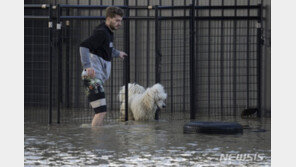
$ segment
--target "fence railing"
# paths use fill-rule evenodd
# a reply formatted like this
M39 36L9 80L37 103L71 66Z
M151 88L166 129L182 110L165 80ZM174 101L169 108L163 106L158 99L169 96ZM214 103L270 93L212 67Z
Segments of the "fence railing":
M261 103L261 74L260 70L262 37L262 4L251 5L249 0L248 5L224 5L223 0L221 5L200 5L198 1L188 5L178 6L151 5L143 6L129 6L127 0L124 5L116 5L125 10L124 23L122 29L115 33L115 43L117 48L126 52L129 56L124 62L117 60L113 61L111 78L105 85L108 104L108 121L117 120L119 116L119 109L120 105L117 97L120 87L130 82L136 82L146 87L158 82L164 85L168 95L166 111L158 111L155 116L156 119L193 119L200 115L235 115L244 108L257 107L260 111ZM89 35L95 26L105 19L104 10L110 5L25 4L25 45L31 46L25 48L25 120L36 120L41 113L46 121L51 124L54 119L57 123L66 122L87 122L91 120L92 114L85 97L80 76L82 70L78 50L80 42ZM45 63L46 73L39 74L39 70L34 70L37 57ZM47 34L42 44L38 40L38 33ZM34 51L42 49L41 53L36 55ZM41 32L34 31L41 27ZM39 101L33 101L36 96ZM36 83L44 85L38 87Z

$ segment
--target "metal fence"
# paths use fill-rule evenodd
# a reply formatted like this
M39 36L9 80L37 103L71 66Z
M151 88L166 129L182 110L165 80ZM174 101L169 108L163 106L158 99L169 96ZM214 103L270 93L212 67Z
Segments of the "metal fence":
M105 1L100 0L93 4L67 4L43 5L25 4L25 120L62 123L67 122L88 122L92 119L93 113L88 104L80 76L82 70L79 55L79 45L81 41L89 36L96 25L103 21L106 7L114 4L124 9L125 13L123 26L115 34L115 48L128 52L129 58L124 62L119 59L113 59L111 77L104 86L106 93L108 113L106 121L117 121L119 117L119 103L118 96L119 88L128 82L136 82L145 87L151 86L157 82L163 84L168 94L167 107L164 111L157 112L156 118L163 119L192 119L204 115L212 116L237 115L245 108L255 107L260 109L261 70L260 65L261 61L262 29L261 25L262 17L262 4L257 1L213 1L196 1L192 0L176 1Z
M52 117L52 96L54 92L52 90L52 78L50 77L52 72L52 44L53 36L52 27L49 27L50 17L51 14L50 5L43 5L43 10L40 5L31 5L26 7L31 10L25 10L24 35L24 76L25 74L24 83L24 94L25 120L39 120L43 122L50 122ZM37 18L29 19L25 18L29 15L37 15Z
M196 106L198 112L205 113L210 116L219 114L224 115L239 115L244 108L255 108L261 106L260 95L260 80L261 36L261 5L250 5L250 0L246 7L238 6L235 0L235 7L232 13L226 10L224 10L230 7L205 8L198 10L196 25L196 39L197 43L196 52L196 69L197 73L195 75L197 79L196 85L197 85L196 93L197 101ZM260 116L260 111L257 116ZM206 19L200 19L204 17Z

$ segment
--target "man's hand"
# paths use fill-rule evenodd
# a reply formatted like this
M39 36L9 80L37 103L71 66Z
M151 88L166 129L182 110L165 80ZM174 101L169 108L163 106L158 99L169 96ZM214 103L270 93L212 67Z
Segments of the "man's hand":
M129 56L124 52L120 51L119 56L120 58L124 59L124 57Z
M91 68L86 68L87 75L91 77L92 78L94 78L95 74L95 73L94 69L90 67Z

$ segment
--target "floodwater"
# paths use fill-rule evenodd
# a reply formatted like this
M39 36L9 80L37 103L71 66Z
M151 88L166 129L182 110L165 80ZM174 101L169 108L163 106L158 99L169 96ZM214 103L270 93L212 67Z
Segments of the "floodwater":
M99 128L91 128L89 124L85 125L69 124L51 125L47 125L35 123L25 123L24 152L24 165L27 166L271 166L271 139L270 118L265 118L260 120L256 119L246 120L234 119L246 127L243 134L234 135L192 134L183 134L183 125L190 121L186 120L167 121L163 120L147 122L140 122L130 121L126 123L111 123ZM209 121L206 117L198 120Z

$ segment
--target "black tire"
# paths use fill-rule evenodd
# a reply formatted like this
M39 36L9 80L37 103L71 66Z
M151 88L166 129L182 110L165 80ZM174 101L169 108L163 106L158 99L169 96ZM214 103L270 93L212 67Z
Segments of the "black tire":
M199 133L216 134L232 134L243 133L243 126L235 122L192 122L185 124L183 128L183 133Z

